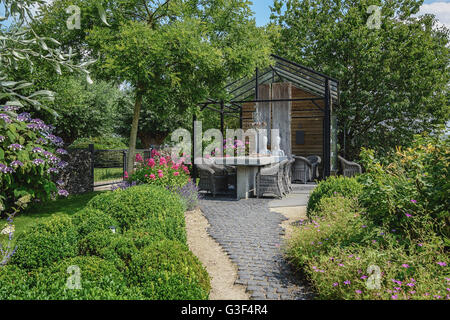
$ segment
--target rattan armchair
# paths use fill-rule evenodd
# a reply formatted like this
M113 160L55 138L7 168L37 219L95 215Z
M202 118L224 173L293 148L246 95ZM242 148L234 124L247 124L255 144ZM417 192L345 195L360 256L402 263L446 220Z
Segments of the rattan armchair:
M358 164L354 162L349 161L340 156L338 156L339 162L340 160L341 168L343 176L347 177L351 177L362 173L362 167Z
M283 176L283 171L281 167L281 163L265 168L262 168L256 177L257 190L257 199L267 193L273 194L281 198L283 197L283 184L282 180Z
M311 163L307 158L299 156L294 156L292 157L296 160L295 161L293 168L293 176L292 181L300 181L305 184L309 181L310 181L312 177L313 167Z
M210 164L197 164L196 166L198 170L200 180L198 186L199 190L210 191L213 195L214 198L218 192L224 191L228 189L227 176L226 171L222 169L216 167Z
M321 162L321 158L319 156L315 155L311 155L311 156L306 157L310 162L312 166L312 175L311 180L314 180L319 179L319 166Z
M287 162L284 169L283 180L282 179L285 192L286 193L288 193L292 191L292 183L291 185L292 177L292 166L295 161L294 159L289 159L291 160L286 160Z

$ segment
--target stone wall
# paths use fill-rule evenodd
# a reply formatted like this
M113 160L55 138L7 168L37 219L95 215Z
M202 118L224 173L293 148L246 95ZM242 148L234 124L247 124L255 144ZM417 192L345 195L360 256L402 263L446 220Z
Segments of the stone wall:
M62 160L67 162L69 164L61 171L59 179L64 182L64 189L68 191L71 194L80 194L93 191L94 178L91 169L91 164L92 160L91 153L88 149L69 149L68 154L62 156Z

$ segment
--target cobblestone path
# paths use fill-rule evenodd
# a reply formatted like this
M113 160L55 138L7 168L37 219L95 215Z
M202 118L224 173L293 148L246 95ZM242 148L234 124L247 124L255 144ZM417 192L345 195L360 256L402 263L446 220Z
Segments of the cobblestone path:
M301 281L294 276L289 266L284 259L281 252L282 238L284 232L280 222L286 219L282 214L270 211L268 203L271 201L267 199L229 200L207 199L200 201L200 207L211 225L208 232L224 249L238 268L238 278L236 283L247 286L247 290L251 295L251 299L260 300L268 299L273 300L296 300L311 299L312 295Z

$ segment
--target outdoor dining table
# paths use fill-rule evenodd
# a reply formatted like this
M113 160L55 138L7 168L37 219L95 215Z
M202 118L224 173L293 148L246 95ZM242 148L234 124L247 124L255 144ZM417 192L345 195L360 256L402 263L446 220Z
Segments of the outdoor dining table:
M262 156L254 157L250 156L248 157L218 157L214 159L214 163L218 165L224 165L235 166L237 169L237 176L236 191L237 199L247 199L250 197L252 190L254 195L256 195L256 176L260 169L265 166L280 162L288 157L270 156Z

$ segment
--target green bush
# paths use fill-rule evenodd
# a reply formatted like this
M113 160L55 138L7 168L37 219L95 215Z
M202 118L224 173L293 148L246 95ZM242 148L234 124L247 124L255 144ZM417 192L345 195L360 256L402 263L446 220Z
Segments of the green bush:
M118 221L105 211L89 208L85 208L73 216L73 223L77 226L80 238L81 238L93 232L107 230L111 233L110 227L115 227L117 232L119 232L119 225Z
M94 144L94 148L97 150L122 150L128 148L124 141L125 140L121 137L106 136L102 137L81 138L77 139L71 144L69 148L84 149L88 148L89 144Z
M205 269L200 262L185 245L176 241L164 240L165 241L156 242L145 248L132 258L128 274L128 279L131 284L141 286L145 288L144 292L150 299L205 299L209 295L210 287L209 276Z
M118 221L120 227L126 230L132 228L142 227L165 235L166 238L180 241L186 244L186 236L183 203L179 196L162 187L150 185L141 185L123 190L119 189L113 192L98 195L88 203L88 207L106 212Z
M127 298L128 289L122 273L118 271L113 263L93 256L82 257L78 257L66 259L53 265L49 268L42 268L34 272L35 282L31 287L31 291L34 299L45 300L71 300L84 299L89 300L120 299ZM79 268L80 281L81 289L71 289L67 286L69 283L74 284L75 282L70 280L75 276L75 270L68 267Z
M7 265L0 268L0 300L15 300L30 299L30 277L26 271L22 269L15 265Z
M130 263L132 255L137 253L137 249L132 239L123 235L117 233L113 233L109 230L103 230L90 233L85 237L79 241L79 255L90 255L97 256L103 259L114 262L119 270L124 270Z
M77 252L77 246L78 236L76 227L74 226L70 217L64 215L60 216L55 216L44 219L35 225L31 227L19 236L16 243L17 249L11 260L11 263L29 270L41 267L49 266L51 263L62 259L76 256Z
M368 172L359 178L364 188L360 196L360 202L365 207L372 220L391 229L397 229L405 235L419 237L422 230L431 230L440 235L450 247L450 226L450 185L449 181L450 159L450 137L438 137L418 136L414 145L410 148L398 148L383 160L384 165L380 159L375 159L373 150L364 150L360 154Z
M123 235L131 240L135 245L138 250L142 249L156 242L167 239L166 235L159 230L152 229L148 228L144 228L134 228L126 231Z
M340 176L338 177L330 177L326 180L320 182L314 190L311 195L308 202L307 208L307 212L308 216L315 210L321 198L326 197L330 197L334 195L340 195L349 198L357 198L362 190L362 186L358 181L356 177L349 178Z

